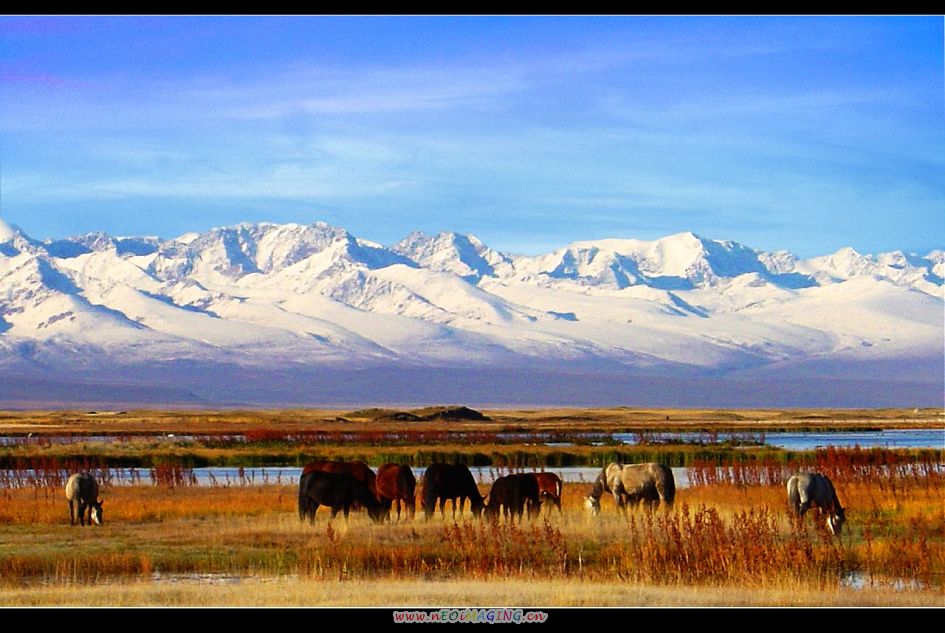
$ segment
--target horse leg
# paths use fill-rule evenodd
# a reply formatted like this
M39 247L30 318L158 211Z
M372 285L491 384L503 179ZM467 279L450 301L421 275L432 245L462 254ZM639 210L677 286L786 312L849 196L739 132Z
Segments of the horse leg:
M308 516L310 524L314 524L317 510L319 506L319 503L313 501L307 512L308 512Z
M625 516L627 515L626 499L623 493L616 489L613 495L615 499L615 504L618 511L622 511Z
M75 522L75 511L74 502L73 500L69 500L70 525L74 526Z

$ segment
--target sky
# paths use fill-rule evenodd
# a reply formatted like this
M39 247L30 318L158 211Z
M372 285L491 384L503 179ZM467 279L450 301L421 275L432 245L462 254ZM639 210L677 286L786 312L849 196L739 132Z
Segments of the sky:
M493 248L524 255L546 252L575 241L612 237L650 239L684 231L808 257L849 246L867 254L898 249L923 253L945 246L945 103L943 17L0 17L0 215L39 240L102 230L115 235L176 235L244 222L330 222L360 237L390 246L412 231L473 233Z

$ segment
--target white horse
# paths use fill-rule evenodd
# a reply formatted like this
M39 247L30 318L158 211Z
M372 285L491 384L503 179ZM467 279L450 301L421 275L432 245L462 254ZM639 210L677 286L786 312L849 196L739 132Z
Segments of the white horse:
M662 501L671 508L675 495L675 482L671 469L659 463L627 464L610 463L597 478L590 494L585 501L586 508L596 515L600 512L600 497L605 491L613 494L617 508L626 510L627 502L637 505L644 501L653 506Z
M845 511L840 503L833 485L827 476L820 473L800 473L790 477L787 483L788 502L798 518L802 517L805 512L812 507L817 507L821 516L827 514L827 526L832 534L839 535L845 520Z
M70 475L65 488L66 496L69 503L70 515L70 524L74 526L77 515L81 525L85 526L86 518L86 510L88 510L88 522L90 526L93 522L101 526L103 519L102 505L103 501L99 496L99 487L94 477L87 473L80 473Z

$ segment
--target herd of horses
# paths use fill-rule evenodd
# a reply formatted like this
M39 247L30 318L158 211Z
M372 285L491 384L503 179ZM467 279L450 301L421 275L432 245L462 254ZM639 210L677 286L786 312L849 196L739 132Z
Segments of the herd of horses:
M377 522L391 519L391 508L396 507L399 522L402 505L411 520L415 514L417 482L410 467L396 464L384 464L375 474L363 461L318 461L305 466L299 484L299 519L313 521L319 505L330 507L332 517L343 511L346 518L352 508L361 507ZM469 468L462 464L435 463L424 471L420 503L427 520L438 510L444 518L447 501L451 501L453 517L464 514L467 500L475 517L497 518L501 515L512 521L538 515L544 503L552 503L560 513L563 482L556 474L546 472L510 474L496 479L487 495L482 495ZM651 508L661 504L671 509L677 492L671 468L659 463L632 464L611 463L602 470L585 500L586 508L596 516L600 510L600 499L606 493L613 495L616 507L623 510L643 504ZM803 473L791 476L787 484L789 505L798 519L813 507L826 517L826 524L832 534L839 534L845 519L844 510L829 479L821 473Z
M411 520L416 510L417 482L410 467L397 464L384 464L375 473L362 461L329 461L325 460L306 464L300 477L298 506L300 520L314 521L316 509L323 505L330 508L332 519L341 511L347 519L351 508L362 507L374 521L390 520L392 508L396 507L398 521L403 508ZM542 502L549 501L560 510L563 482L553 473L512 474L496 479L488 496L482 496L469 468L462 464L436 463L427 468L423 476L423 485L420 502L426 517L431 518L438 507L444 517L447 501L452 502L453 517L464 514L467 500L475 516L498 516L503 510L507 517L521 519L527 508L530 516L539 513Z
M298 510L300 520L314 522L317 509L321 506L330 507L332 519L341 511L347 520L351 509L365 509L374 522L391 521L391 509L396 506L398 522L403 510L411 520L415 517L417 482L410 467L392 463L382 465L376 473L363 461L322 461L308 463L303 469L299 482ZM420 498L421 506L427 519L431 518L438 507L444 518L446 502L451 500L454 519L458 510L462 517L468 499L474 516L496 518L503 514L510 521L538 515L543 504L551 502L560 512L563 482L556 474L546 472L510 474L496 479L487 495L482 495L468 467L462 464L435 463L425 470ZM645 504L652 508L661 504L671 509L675 498L675 482L671 469L659 463L631 464L611 463L602 470L585 500L586 508L596 516L600 510L600 498L606 493L613 495L618 511ZM820 473L799 473L788 478L787 489L789 506L799 519L811 508L817 508L831 533L839 536L846 514L828 477ZM84 526L86 510L89 524L102 524L102 501L95 478L87 473L71 474L66 485L71 524L77 517Z

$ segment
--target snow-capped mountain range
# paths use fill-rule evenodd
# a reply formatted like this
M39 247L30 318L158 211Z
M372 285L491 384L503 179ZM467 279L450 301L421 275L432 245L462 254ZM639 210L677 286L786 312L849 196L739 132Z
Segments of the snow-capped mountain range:
M697 381L699 377L745 379L750 375L798 375L816 366L825 377L854 381L882 366L873 379L923 384L933 403L941 401L945 251L864 255L849 248L804 261L785 251L761 252L741 244L682 233L651 241L616 239L577 242L542 256L518 256L494 250L472 235L412 233L391 248L367 241L329 224L243 224L166 240L150 237L114 237L100 233L41 243L0 219L0 382L7 376L8 390L0 399L17 400L13 384L36 400L40 384L76 381L101 387L139 381L183 389L199 401L215 401L199 384L210 368L247 372L258 389L269 375L284 386L297 374L316 392L325 385L311 377L375 369L492 371L519 376L537 372L594 373ZM383 394L365 394L367 400L385 401Z

